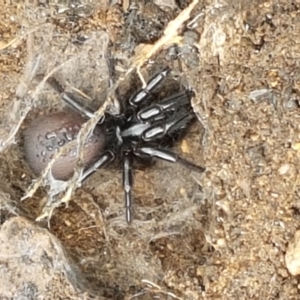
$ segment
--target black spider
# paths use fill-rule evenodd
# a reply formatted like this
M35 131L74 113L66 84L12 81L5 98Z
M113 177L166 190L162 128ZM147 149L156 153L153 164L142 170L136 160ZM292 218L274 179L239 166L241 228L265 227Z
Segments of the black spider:
M125 196L126 219L129 224L132 220L132 186L133 182L132 167L132 160L136 157L147 159L156 158L171 162L176 162L200 172L204 171L205 169L192 163L170 150L174 143L184 135L189 126L196 118L191 106L190 100L194 95L193 91L186 89L161 100L153 99L153 92L164 80L171 69L166 68L149 80L146 87L139 90L123 103L121 114L115 115L105 113L104 117L98 124L86 143L84 149L84 163L85 169L81 180L85 179L96 170L111 162L117 157L121 159L123 166L123 184ZM28 163L36 174L40 174L57 151L65 144L77 138L77 134L86 119L71 113L60 112L55 114L46 116L34 121L25 132L25 152ZM58 158L52 168L52 174L57 179L66 180L71 177L77 162L76 149L72 149L66 156ZM55 79L51 78L47 81L61 94L61 98L77 111L89 118L93 116L93 112L84 108L69 94L65 92Z

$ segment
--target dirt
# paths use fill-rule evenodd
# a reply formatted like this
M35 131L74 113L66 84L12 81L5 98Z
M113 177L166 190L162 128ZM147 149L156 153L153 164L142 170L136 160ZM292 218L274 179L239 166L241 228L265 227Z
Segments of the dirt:
M299 177L298 173L300 144L299 106L300 1L222 1L217 3L213 1L113 1L67 2L60 3L49 1L5 1L0 8L0 81L2 86L0 94L0 225L0 299L268 299L299 299L299 279L296 267L290 275L285 259L288 246L294 239L300 222ZM108 102L112 95L122 101L142 85L139 69L146 80L167 65L173 69L161 92L171 90L174 79L194 90L195 94L192 104L198 120L176 148L183 156L207 168L204 173L197 173L179 165L158 161L149 166L135 165L134 196L135 220L129 225L125 222L121 168L117 163L98 171L77 187L65 202L61 192L51 203L49 189L44 180L36 181L24 158L22 132L36 116L66 109L58 94L43 81L44 76L54 76L70 92L74 93L95 110L105 103L108 110L114 110L114 102ZM181 23L179 30L171 33L172 39L166 39L166 28L192 3L199 2ZM33 182L41 184L36 191L21 201ZM114 59L116 72L109 71L108 58ZM163 44L145 58L162 39ZM116 90L109 89L110 78ZM175 47L169 40L180 43Z

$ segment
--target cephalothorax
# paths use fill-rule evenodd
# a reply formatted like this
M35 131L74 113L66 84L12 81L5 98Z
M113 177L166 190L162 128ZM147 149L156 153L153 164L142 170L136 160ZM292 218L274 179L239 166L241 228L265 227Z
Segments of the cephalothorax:
M129 224L132 220L132 191L133 179L132 162L135 156L146 159L156 158L175 163L179 163L202 173L205 169L192 163L180 156L170 149L173 145L186 131L189 126L195 119L195 115L192 109L190 101L194 94L191 90L185 89L166 98L160 99L152 99L152 93L164 80L170 71L168 67L149 80L146 87L141 89L124 102L121 113L117 115L106 113L84 145L83 154L84 173L80 180L85 179L96 170L110 163L117 157L121 159L123 167L123 184L125 196L126 219ZM29 165L36 175L40 174L61 147L77 138L78 133L83 123L93 115L92 111L84 108L69 94L65 92L55 79L51 78L48 82L60 93L63 100L84 116L74 113L61 112L42 117L32 122L25 132L24 146L26 159ZM73 174L77 161L77 151L75 147L65 156L58 157L51 170L54 178L60 180L68 180Z

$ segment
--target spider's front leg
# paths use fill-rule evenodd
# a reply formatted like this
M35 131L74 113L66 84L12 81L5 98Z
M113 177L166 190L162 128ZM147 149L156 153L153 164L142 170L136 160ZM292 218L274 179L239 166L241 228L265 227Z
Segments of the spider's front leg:
M141 136L143 141L146 142L155 142L156 140L164 138L166 136L170 136L175 132L179 130L181 130L187 127L194 118L195 117L194 115L189 113L189 112L184 111L181 113L177 115L179 116L173 116L169 119L160 121L155 123L146 129L144 131Z
M170 71L170 67L166 67L159 73L150 79L147 84L145 88L141 89L136 93L129 99L129 104L132 106L136 107L138 106L143 102L148 99L151 94L152 91L159 85L160 85L167 76Z
M199 166L189 161L170 150L162 148L155 148L155 146L151 147L152 146L137 146L134 151L134 155L145 158L157 158L166 161L174 163L177 162L188 168L196 171L200 173L204 172L205 168L201 166Z
M190 90L185 90L183 91L166 98L159 102L142 109L137 113L137 119L144 123L147 122L151 122L157 120L164 119L166 114L174 111L185 105L189 105L191 99L194 95L194 92Z

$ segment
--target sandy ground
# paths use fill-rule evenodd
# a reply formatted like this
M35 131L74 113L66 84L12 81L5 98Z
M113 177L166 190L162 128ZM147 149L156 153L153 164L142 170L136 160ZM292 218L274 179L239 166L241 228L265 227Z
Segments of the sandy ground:
M165 42L149 58L142 44L155 45L166 35L166 27L189 5L183 1L125 1L102 2L65 1L60 4L54 1L4 2L0 9L0 179L1 230L0 235L0 299L295 299L299 299L299 279L288 272L285 256L293 244L300 220L299 156L300 146L299 107L300 1L194 1L195 7L172 36L179 46ZM117 164L98 171L75 190L67 203L61 203L62 193L51 204L49 187L42 184L31 196L21 202L35 178L24 160L22 132L36 116L64 109L64 105L57 94L41 80L41 75L53 74L69 91L85 93L87 105L96 109L110 97L108 86L110 76L107 64L107 54L116 60L114 80L117 97L121 101L142 85L135 69L139 65L145 80L168 64L172 69L171 77L194 89L193 108L199 120L175 148L186 157L207 168L203 175L177 165L159 161L149 167L136 166L134 187L135 219L131 226L125 223L121 170ZM172 86L167 82L164 89Z

